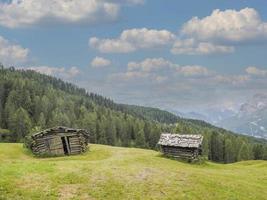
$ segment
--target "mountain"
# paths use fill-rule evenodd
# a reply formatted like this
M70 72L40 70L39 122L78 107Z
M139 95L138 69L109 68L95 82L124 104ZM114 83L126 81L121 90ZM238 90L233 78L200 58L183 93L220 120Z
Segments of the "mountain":
M203 155L209 159L217 162L226 163L252 159L261 159L267 145L267 141L250 137L242 136L210 124L204 121L179 117L169 112L154 108L123 104L118 104L109 99L99 95L87 92L83 89L54 77L45 75L32 71L16 70L13 68L0 68L0 142L22 142L31 134L46 128L57 126L63 126L87 129L90 133L90 143L96 143L117 146L157 149L157 145L161 132L167 132L189 134L200 134L204 136L203 147Z
M211 108L209 109L205 109L207 110L203 111L204 115L207 116L207 121L215 125L219 125L219 123L223 120L231 117L235 115L237 113L235 112L231 109L224 108L222 109L215 108Z
M256 94L249 100L245 103L241 105L239 112L235 115L220 122L219 125L230 130L252 136L257 137L263 138L267 138L267 95L265 94Z
M195 112L197 111L186 112L182 112L174 110L169 110L173 113L183 118L193 119L205 121L214 125L216 125L220 126L219 123L220 122L233 116L237 113L230 109L222 109L214 108L210 108L201 111Z
M209 121L208 117L205 115L197 112L193 112L193 111L191 112L183 113L179 116L181 116L185 118L194 119L206 121Z
M163 157L158 151L130 148L114 147L103 145L90 144L90 150L82 155L63 157L37 159L24 149L22 144L8 144L0 144L0 199L6 200L11 199L36 199L40 200L55 199L95 199L93 200L140 199L167 200L174 199L206 200L223 199L235 199L244 200L249 199L266 200L267 192L266 188L267 170L267 161L245 161L227 165L209 162L197 165L193 164L185 163Z

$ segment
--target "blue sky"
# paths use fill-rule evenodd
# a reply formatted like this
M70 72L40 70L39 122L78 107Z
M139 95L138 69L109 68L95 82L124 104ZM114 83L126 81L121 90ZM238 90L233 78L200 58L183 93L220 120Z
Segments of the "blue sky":
M222 1L204 0L200 1L126 0L78 0L73 3L66 0L40 0L0 1L0 61L7 65L14 65L19 68L31 69L44 73L60 77L87 89L107 96L119 102L159 107L170 110L193 111L202 111L211 107L237 109L240 104L255 94L267 92L267 4L266 0L240 1L226 0Z

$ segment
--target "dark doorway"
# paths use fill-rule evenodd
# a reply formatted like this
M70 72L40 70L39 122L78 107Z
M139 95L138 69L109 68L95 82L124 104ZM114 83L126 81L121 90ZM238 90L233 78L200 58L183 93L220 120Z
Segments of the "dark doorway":
M66 137L61 137L62 142L63 146L64 153L65 155L69 155L70 154L69 149L69 142Z

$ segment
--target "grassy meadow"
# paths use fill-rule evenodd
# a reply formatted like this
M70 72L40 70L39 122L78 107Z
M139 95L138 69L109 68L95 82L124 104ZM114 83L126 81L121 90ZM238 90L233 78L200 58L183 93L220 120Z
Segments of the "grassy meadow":
M97 199L105 200L128 199L197 199L214 200L225 199L242 200L253 199L258 200L263 199L267 199L267 161L248 161L231 164L217 164L209 162L202 164L189 164L169 159L162 157L160 153L155 151L131 148L124 148L99 145L90 145L90 151L82 155L76 156L49 158L38 158L34 157L24 148L22 144L8 144L2 143L0 146L0 199L24 200L33 199L80 199L92 200Z

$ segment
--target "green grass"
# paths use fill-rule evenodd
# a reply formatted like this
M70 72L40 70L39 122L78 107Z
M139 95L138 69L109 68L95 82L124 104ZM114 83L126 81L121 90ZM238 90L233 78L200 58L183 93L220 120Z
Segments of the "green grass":
M146 150L131 148L122 148L99 145L90 145L90 151L85 154L77 156L49 158L35 158L21 146L23 144L0 144L0 199L10 199L14 200L33 199L86 199L90 200L97 199L111 200L124 199L208 199L214 200L225 199L234 200L245 199L267 199L267 161L249 161L226 165L207 162L201 165L184 163L162 157L158 152L150 150Z

